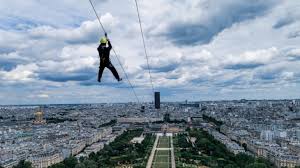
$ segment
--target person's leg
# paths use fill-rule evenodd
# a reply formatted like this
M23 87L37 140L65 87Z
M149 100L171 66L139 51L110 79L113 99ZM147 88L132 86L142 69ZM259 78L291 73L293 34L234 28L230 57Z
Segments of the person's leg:
M101 82L102 75L105 67L106 66L102 63L100 63L98 75L98 82Z
M107 68L111 69L110 70L113 74L115 78L119 81L121 80L121 79L118 74L118 73L115 68L110 61L107 67Z

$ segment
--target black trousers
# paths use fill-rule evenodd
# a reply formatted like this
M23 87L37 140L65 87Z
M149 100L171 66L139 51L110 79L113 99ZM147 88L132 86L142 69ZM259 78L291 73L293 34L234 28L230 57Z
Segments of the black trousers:
M109 69L113 74L116 79L119 80L120 80L120 78L118 74L118 73L115 68L110 61L100 61L100 64L98 76L98 81L100 81L102 77L103 72L105 68L105 67Z

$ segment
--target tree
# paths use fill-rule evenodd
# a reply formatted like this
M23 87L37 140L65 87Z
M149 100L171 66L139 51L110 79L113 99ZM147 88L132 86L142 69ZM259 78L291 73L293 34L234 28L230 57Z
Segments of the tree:
M3 168L5 167L2 167L0 164L0 168Z
M263 163L254 163L247 165L246 168L267 168L267 166Z
M85 160L81 163L79 163L74 167L77 168L97 168L97 163L95 161L89 160Z
M95 161L91 160L86 160L82 163L85 165L85 168L97 168L97 163Z
M79 158L80 163L81 162L83 162L86 158L82 156Z
M217 161L219 167L224 167L226 164L226 160L223 158L218 158Z
M260 157L258 157L255 162L258 163L263 163L269 168L275 167L274 164L273 164L268 160L264 158Z
M229 164L223 167L226 168L237 168L239 167L233 164Z
M76 165L75 168L86 168L85 164L84 163L80 163Z
M21 160L18 164L18 165L12 167L15 168L33 168L32 165L32 163L24 160Z
M78 162L76 158L73 156L70 157L65 159L63 162L66 168L74 168Z
M65 168L65 165L62 163L58 163L56 164L55 164L47 168Z
M93 152L89 154L89 159L93 160L97 162L98 158L96 154Z
M237 163L239 167L245 167L245 165L248 165L255 162L255 161L254 157L244 154L240 153L241 154L237 154L235 158L235 162Z
M247 144L245 143L243 143L242 146L246 151L247 149Z
M168 113L167 112L164 116L164 121L166 122L170 122L170 114Z

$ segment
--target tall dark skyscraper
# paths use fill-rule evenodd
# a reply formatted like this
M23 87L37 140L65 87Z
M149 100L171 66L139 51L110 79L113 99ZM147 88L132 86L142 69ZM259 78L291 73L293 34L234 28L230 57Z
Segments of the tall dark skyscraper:
M155 107L156 109L160 109L160 92L155 92Z

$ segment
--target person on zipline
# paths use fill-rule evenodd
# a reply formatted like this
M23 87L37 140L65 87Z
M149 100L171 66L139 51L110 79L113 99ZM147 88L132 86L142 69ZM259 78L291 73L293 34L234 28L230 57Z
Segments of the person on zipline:
M120 81L123 79L119 77L118 73L115 68L112 64L109 57L110 55L110 51L112 48L112 46L109 39L108 39L106 34L105 33L105 37L101 38L99 47L97 49L99 53L100 61L99 71L98 76L98 82L101 82L102 75L105 68L106 66L112 72L115 78L119 81Z

